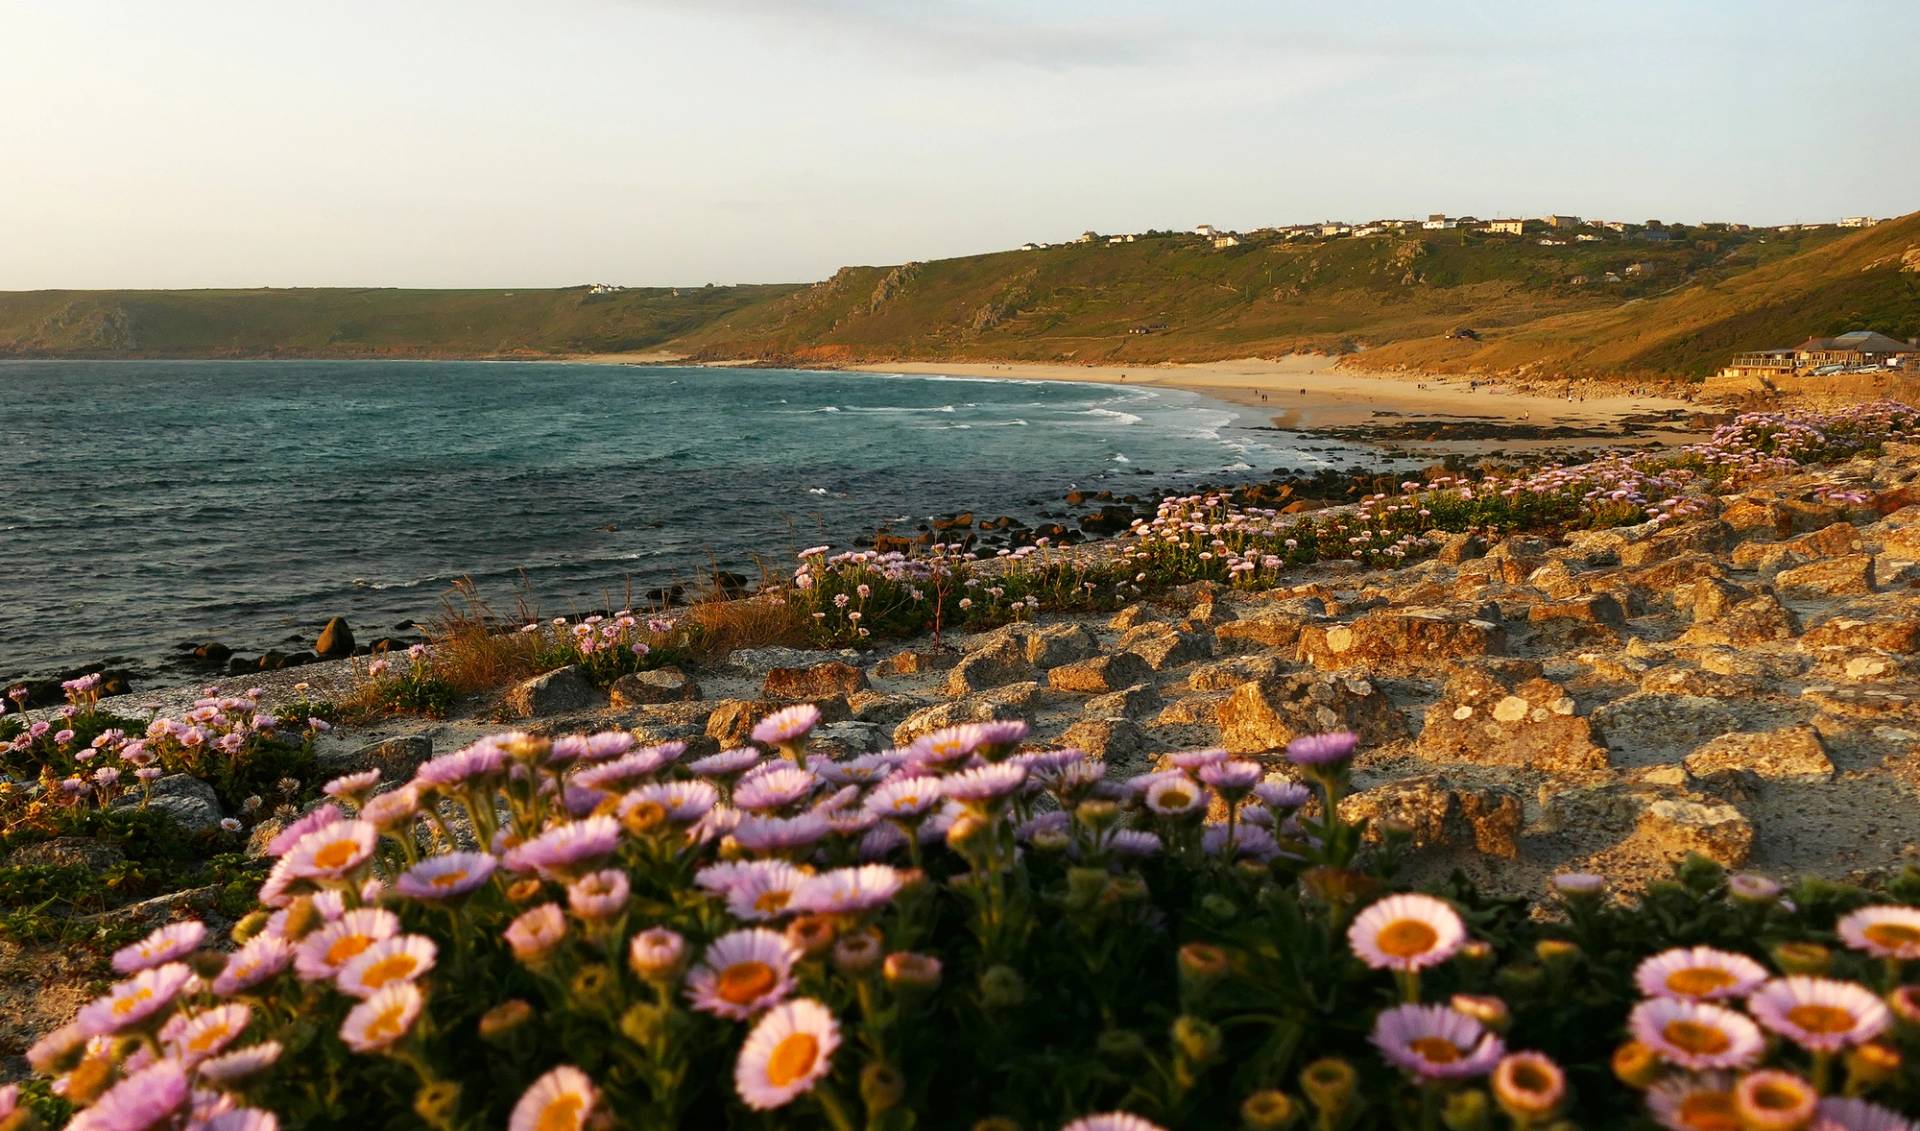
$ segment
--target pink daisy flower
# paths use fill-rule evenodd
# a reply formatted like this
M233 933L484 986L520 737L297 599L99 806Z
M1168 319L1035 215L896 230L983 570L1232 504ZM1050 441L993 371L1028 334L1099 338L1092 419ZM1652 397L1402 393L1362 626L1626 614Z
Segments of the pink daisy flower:
M569 908L582 919L592 921L607 919L616 915L627 905L631 889L626 873L618 869L605 869L581 877L568 887Z
M730 913L737 918L748 921L766 921L782 917L795 909L790 905L794 892L808 878L808 874L790 863L779 860L742 861L738 871L731 876L724 891Z
M291 963L294 955L294 945L284 938L276 935L261 934L252 939L231 955L223 971L213 980L211 988L218 996L230 996L242 990L251 988L280 973Z
M263 1071L276 1063L283 1049L279 1042L270 1040L221 1054L201 1062L197 1070L200 1078L218 1086L231 1085Z
M191 970L183 963L174 962L141 971L132 977L113 986L105 995L82 1008L76 1018L80 1033L89 1037L115 1033L139 1025L171 1005L193 977Z
M800 955L781 934L762 928L748 928L723 935L708 946L699 964L687 975L687 994L694 1008L726 1018L744 1020L782 1001L793 988L792 965Z
M431 901L454 898L473 891L487 882L498 865L498 860L490 854L481 852L453 852L425 858L397 878L393 887L398 894L411 898Z
M1860 984L1823 978L1794 976L1768 982L1748 998L1748 1010L1764 1027L1812 1051L1831 1053L1873 1039L1888 1028L1892 1017L1883 1001Z
M1636 969L1635 981L1640 994L1649 997L1670 997L1709 1001L1742 997L1767 979L1767 971L1753 960L1737 954L1700 946L1672 949L1644 960Z
M206 925L196 920L188 920L158 928L141 941L116 951L112 957L112 968L123 974L130 974L185 957L199 947L206 934Z
M736 1091L748 1107L762 1111L780 1108L807 1091L832 1070L831 1058L840 1044L840 1030L829 1009L815 1000L803 998L770 1009L753 1027L741 1049L735 1068Z
M1501 1040L1473 1018L1440 1005L1401 1005L1379 1013L1369 1039L1389 1063L1420 1079L1453 1079L1483 1075L1492 1070L1505 1052Z
M425 1001L419 987L411 981L397 981L388 985L359 1003L348 1013L341 1026L340 1037L352 1051L363 1053L381 1051L408 1035L422 1010Z
M821 721L821 713L818 707L811 704L801 704L773 712L759 721L752 730L751 739L764 746L788 746L805 738Z
M1850 913L1837 923L1836 930L1847 945L1877 957L1908 961L1920 959L1920 908L1897 906L1872 906Z
M432 969L436 962L437 948L433 941L421 935L398 935L375 943L343 966L335 979L335 984L342 992L354 997L369 998L388 985L416 980Z
M903 886L904 880L900 871L883 864L867 864L862 866L836 869L803 880L791 896L790 907L798 911L829 914L845 914L870 910L888 904Z
M534 872L544 879L565 881L586 865L603 859L615 850L621 837L621 828L618 820L611 816L599 816L558 826L512 848L506 853L502 862L510 870L521 873Z
M1451 906L1436 898L1417 894L1399 894L1382 899L1365 909L1349 927L1348 940L1353 952L1371 968L1407 971L1419 970L1446 961L1459 951L1467 939L1464 922Z
M329 980L337 975L341 967L375 944L400 933L400 921L393 912L378 908L358 908L341 915L338 919L307 935L298 943L294 963L296 976L303 981Z
M585 1073L571 1066L562 1066L549 1071L531 1085L516 1104L510 1116L508 1131L582 1131L599 1098L594 1086Z
M1666 1061L1691 1071L1744 1068L1752 1064L1764 1050L1765 1041L1756 1025L1747 1016L1711 1003L1672 998L1656 998L1641 1002L1632 1011L1627 1022L1632 1036Z

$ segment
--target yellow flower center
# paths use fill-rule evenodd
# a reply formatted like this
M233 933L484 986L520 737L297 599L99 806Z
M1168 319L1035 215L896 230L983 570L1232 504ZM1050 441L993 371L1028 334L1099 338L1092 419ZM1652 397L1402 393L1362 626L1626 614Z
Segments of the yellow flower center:
M1178 789L1171 789L1163 792L1162 797L1163 806L1170 809L1183 808L1191 804L1193 798L1191 793Z
M1530 1062L1521 1061L1513 1064L1506 1077L1507 1081L1515 1091L1531 1096L1549 1093L1553 1089L1554 1081L1551 1075L1538 1065Z
M112 1010L116 1017L125 1017L154 996L152 989L143 986L131 991L114 1003Z
M1740 1125L1730 1094L1718 1092L1697 1092L1689 1095L1681 1102L1678 1113L1679 1120L1683 1126L1696 1131L1739 1131Z
M191 1051L203 1052L215 1047L231 1033L231 1026L224 1024L216 1024L208 1026L188 1042L188 1047Z
M918 796L913 794L905 794L897 798L892 807L897 811L904 811L917 807L920 803Z
M1438 940L1438 934L1428 923L1415 919L1400 919L1390 923L1380 930L1375 939L1376 945L1387 955L1398 958L1414 957L1430 951Z
M315 853L313 861L317 867L329 869L341 868L351 862L358 851L358 844L351 840L338 840L327 845Z
M786 891L772 890L760 894L754 901L755 909L764 913L771 914L783 910L789 902L791 893Z
M1905 950L1920 947L1920 928L1909 924L1892 922L1882 922L1869 925L1863 932L1864 937L1877 945L1892 950Z
M375 940L366 935L346 935L335 941L328 949L325 956L328 963L336 966L344 964L370 947Z
M365 986L376 989L396 980L402 980L412 975L418 967L418 962L413 956L405 953L396 953L369 965L360 980Z
M1802 1088L1776 1080L1767 1080L1750 1089L1747 1093L1747 1100L1753 1107L1765 1112L1791 1112L1808 1105L1809 1096Z
M1449 1040L1435 1036L1416 1038L1409 1043L1409 1048L1426 1061L1437 1064L1449 1064L1461 1059L1461 1050Z
M406 1011L403 1003L396 1003L374 1017L365 1028L364 1038L370 1042L389 1042L396 1039L404 1033L403 1019Z
M1697 1054L1715 1054L1723 1052L1731 1046L1732 1040L1724 1031L1711 1024L1683 1018L1669 1021L1662 1030L1664 1036L1669 1043L1686 1052Z
M720 972L717 981L717 992L722 999L734 1005L746 1005L770 992L777 983L778 977L772 967L760 961L747 961L729 965Z
M813 1035L803 1032L795 1032L782 1039L775 1047L769 1057L766 1068L766 1078L774 1087L785 1087L805 1077L813 1067L818 1057L819 1042Z
M457 869L432 877L430 882L434 887L443 889L455 887L461 883L468 877L469 873L467 869Z
M1854 1028L1856 1021L1850 1011L1836 1006L1813 1004L1801 1004L1787 1011L1787 1019L1802 1030L1817 1034L1834 1034L1847 1032Z
M569 1093L554 1099L542 1109L535 1123L535 1131L574 1131L581 1126L585 1098L575 1093Z
M1669 974L1665 981L1666 987L1673 993L1688 997L1702 997L1725 989L1735 983L1733 975L1721 968L1710 966L1681 968Z

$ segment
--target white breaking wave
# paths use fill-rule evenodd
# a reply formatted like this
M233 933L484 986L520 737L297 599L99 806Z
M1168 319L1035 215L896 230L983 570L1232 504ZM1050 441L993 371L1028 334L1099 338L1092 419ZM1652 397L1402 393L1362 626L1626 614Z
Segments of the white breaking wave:
M1114 419L1121 426L1128 426L1140 423L1143 418L1135 414L1095 406L1081 411L1075 415L1084 415L1099 416Z

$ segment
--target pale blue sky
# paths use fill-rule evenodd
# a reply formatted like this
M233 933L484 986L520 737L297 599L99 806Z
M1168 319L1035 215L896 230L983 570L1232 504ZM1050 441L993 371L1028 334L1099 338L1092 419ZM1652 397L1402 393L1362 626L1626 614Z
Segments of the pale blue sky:
M821 278L840 265L964 254L1080 233L1455 212L1788 222L1920 209L1920 1L1345 0L1341 3L921 0L310 0L0 0L0 287L680 284Z

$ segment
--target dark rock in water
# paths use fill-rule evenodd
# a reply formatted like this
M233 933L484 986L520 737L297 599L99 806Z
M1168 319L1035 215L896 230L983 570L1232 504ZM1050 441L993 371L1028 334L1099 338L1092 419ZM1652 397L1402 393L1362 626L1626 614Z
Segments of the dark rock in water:
M397 651L403 651L410 647L409 641L403 638L383 637L371 642L367 647L368 654L379 654Z
M650 589L643 594L644 599L648 602L655 605L665 605L678 604L683 600L685 593L685 587L679 583L669 586Z
M256 664L256 671L272 671L279 670L285 667L287 658L286 654L273 650L269 650L259 658Z
M193 653L196 658L211 667L222 667L233 654L232 648L216 641L210 641L194 647Z
M248 659L237 655L230 658L227 667L228 675L239 675L251 671L259 670L258 661Z
M320 658L311 652L303 651L289 654L284 658L282 667L289 667L302 666L318 662Z
M102 696L113 696L129 694L134 690L129 678L123 673L117 672L102 673L102 682L99 690Z
M932 525L933 530L942 531L971 528L974 523L974 513L970 511L956 513L949 517L932 519Z
M325 658L344 658L352 655L355 649L355 640L347 621L340 617L334 617L328 621L316 642L313 650L318 655Z
M1107 505L1094 512L1082 517L1079 521L1081 527L1088 532L1098 534L1113 534L1128 530L1135 517L1132 508L1121 505Z
M736 597L745 595L748 590L748 578L740 573L722 570L715 573L713 580L713 587L718 594L727 597Z
M1075 506L1083 505L1089 497L1087 492L1076 489L1067 492L1064 497L1065 501L1070 505Z

